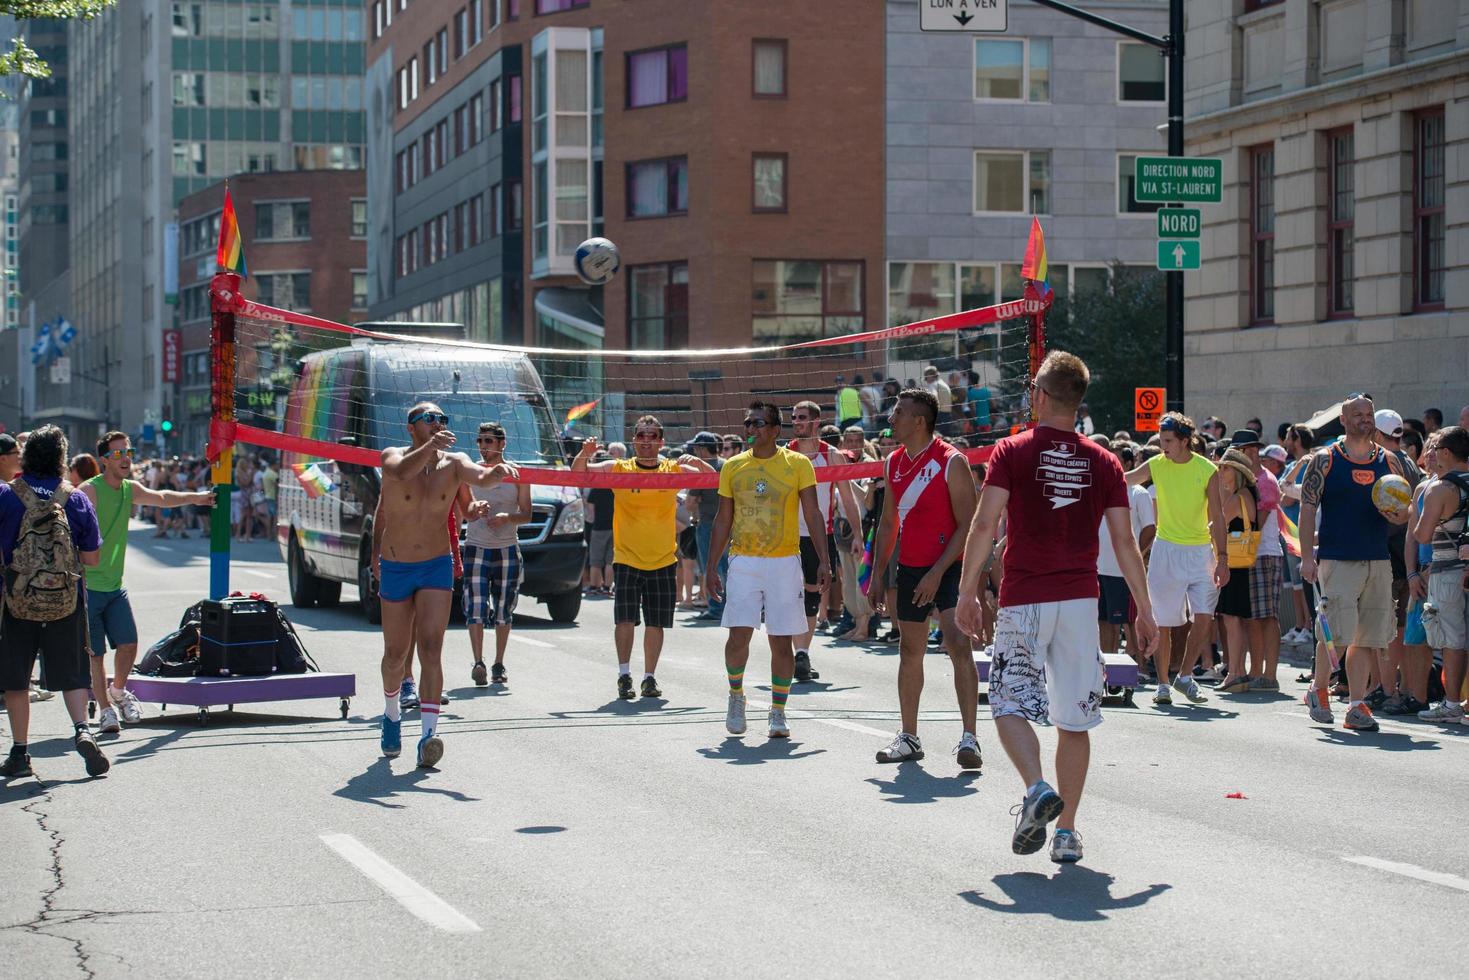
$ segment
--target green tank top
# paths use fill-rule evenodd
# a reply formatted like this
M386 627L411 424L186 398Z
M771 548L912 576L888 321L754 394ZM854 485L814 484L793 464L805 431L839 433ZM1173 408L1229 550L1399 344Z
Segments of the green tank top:
M90 591L111 592L122 588L125 555L128 538L128 518L132 504L132 481L124 481L120 489L115 490L108 485L101 474L87 481L93 488L97 498L96 511L102 540L98 565L84 568L85 583Z

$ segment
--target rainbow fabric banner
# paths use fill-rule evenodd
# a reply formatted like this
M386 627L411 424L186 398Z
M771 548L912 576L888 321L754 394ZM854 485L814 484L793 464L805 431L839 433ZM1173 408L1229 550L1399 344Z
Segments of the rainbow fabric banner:
M858 571L858 579L859 589L865 593L872 577L873 569L873 545L876 528L874 527L866 535L864 553Z
M1287 516L1283 510L1277 510L1280 524L1280 536L1284 546L1292 556L1299 558L1301 554L1301 547L1299 539L1299 527Z
M310 499L316 499L330 493L336 486L328 476L314 462L310 464L297 463L291 466L298 480Z
M1043 233L1038 218L1033 218L1031 229L1021 270L1021 278L1042 282L1047 281L1048 271L1048 263Z
M221 271L234 272L243 277L249 277L243 252L243 244L237 217L230 193L226 187L216 258L217 267Z
M562 432L563 436L570 432L574 423L592 412L600 401L599 398L593 401L575 406L568 410Z

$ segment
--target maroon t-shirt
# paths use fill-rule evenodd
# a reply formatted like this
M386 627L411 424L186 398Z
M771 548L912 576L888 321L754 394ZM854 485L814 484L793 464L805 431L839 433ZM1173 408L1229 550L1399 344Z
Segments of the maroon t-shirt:
M1098 597L1097 565L1100 523L1107 508L1129 508L1124 475L1114 454L1071 430L1041 426L998 441L989 460L985 484L1008 490L1008 524L1000 598L1001 607Z

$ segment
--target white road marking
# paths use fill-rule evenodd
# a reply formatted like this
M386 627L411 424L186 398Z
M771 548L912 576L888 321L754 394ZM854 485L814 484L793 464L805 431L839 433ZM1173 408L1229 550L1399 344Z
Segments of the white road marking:
M321 834L320 839L370 879L417 918L441 930L457 933L476 933L482 931L478 925L368 848L353 836L346 834Z
M556 648L554 644L526 637L512 632L510 638L510 640L541 648L552 649Z
M278 577L278 573L272 573L250 568L242 569L245 573L268 579L275 579Z
M1342 859L1348 862L1463 891L1469 892L1469 880L1449 873L1432 871L1409 864L1390 861L1368 856L1343 855Z

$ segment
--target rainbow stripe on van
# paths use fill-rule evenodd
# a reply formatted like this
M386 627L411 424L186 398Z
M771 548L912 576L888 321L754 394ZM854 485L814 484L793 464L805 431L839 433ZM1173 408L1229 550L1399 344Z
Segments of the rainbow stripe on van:
M365 351L336 349L307 357L288 400L284 428L285 434L334 443L353 431L349 399L353 390L366 390L362 376L366 362ZM307 461L310 457L295 453L285 453L283 460L284 465ZM356 411L366 412L366 405L358 405Z

